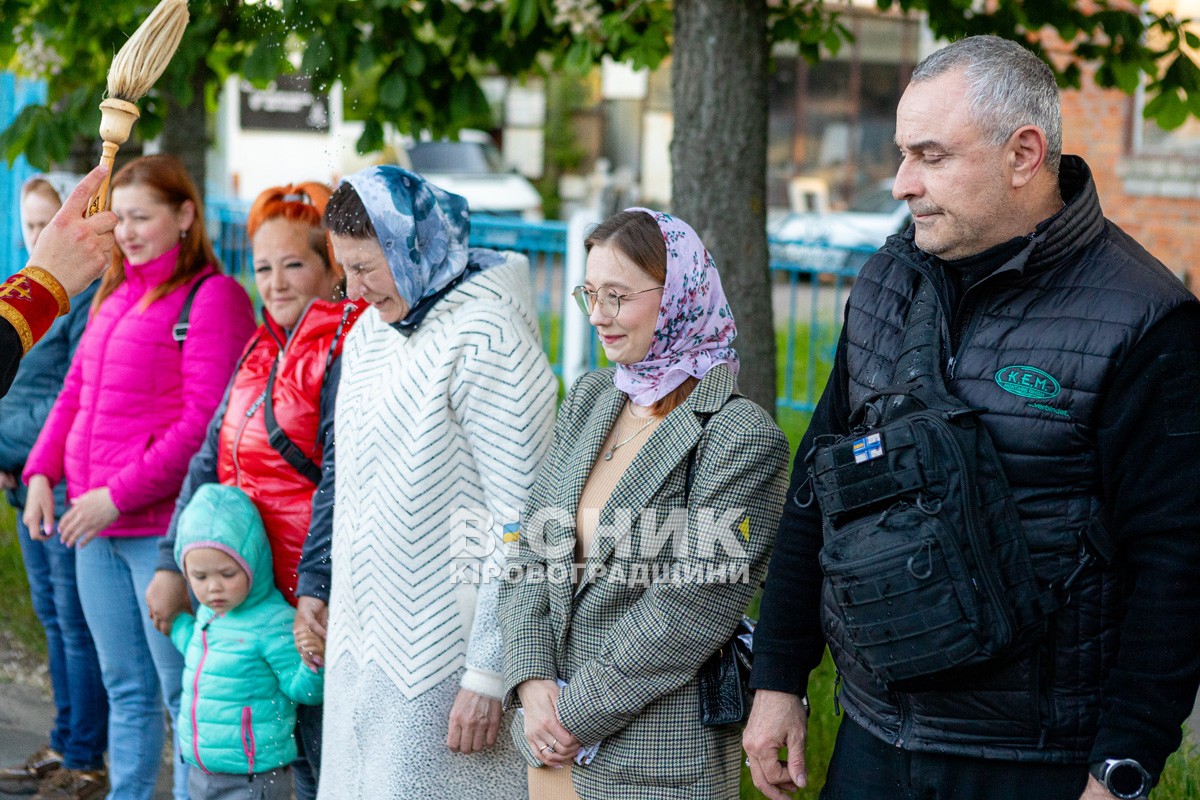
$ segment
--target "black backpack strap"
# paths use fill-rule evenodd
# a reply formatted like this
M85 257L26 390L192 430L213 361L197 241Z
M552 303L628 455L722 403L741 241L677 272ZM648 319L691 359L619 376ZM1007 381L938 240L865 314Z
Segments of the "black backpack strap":
M190 315L192 306L200 288L209 278L214 277L212 272L198 279L192 286L185 300L176 323L172 329L172 336L181 349L187 337L190 326Z
M282 347L280 356L276 358L269 374L264 396L264 420L269 442L285 461L315 485L319 485L322 475L322 469L309 458L302 451L287 435L278 422L273 409L273 390L276 374L282 355ZM322 383L323 387L335 357L337 343L342 338L352 308L348 305L343 311L343 315L326 355Z
M321 468L309 458L302 451L288 436L279 424L273 409L273 390L279 359L277 358L273 365L269 374L264 399L264 420L270 444L289 465L315 485L321 481Z

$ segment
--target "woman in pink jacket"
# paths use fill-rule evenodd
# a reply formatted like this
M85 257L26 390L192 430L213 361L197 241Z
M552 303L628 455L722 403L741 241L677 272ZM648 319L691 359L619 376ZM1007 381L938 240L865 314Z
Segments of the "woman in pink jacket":
M174 718L178 713L182 660L170 641L154 629L143 600L157 563L157 539L165 532L191 456L197 451L239 356L255 326L247 293L232 278L221 276L204 224L198 192L178 159L158 154L134 160L113 177L112 206L119 219L115 233L119 249L93 300L92 318L82 338L61 393L25 466L24 477L29 489L24 519L32 535L50 536L54 530L52 487L65 478L71 507L57 525L63 544L76 547L76 575L85 617L93 635L110 704L109 721L111 797L132 800L151 797L162 753L164 700ZM175 759L175 798L187 799L187 768ZM190 323L185 332L179 323L185 314Z

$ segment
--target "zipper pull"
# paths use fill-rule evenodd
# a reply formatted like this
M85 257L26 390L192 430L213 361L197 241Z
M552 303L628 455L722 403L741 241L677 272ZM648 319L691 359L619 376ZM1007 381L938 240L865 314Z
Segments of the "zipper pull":
M835 678L833 686L833 697L835 713L836 716L841 716L842 712L842 709L839 698L842 684L842 676L839 669L835 665Z
M946 375L947 379L952 380L954 379L957 364L956 357L952 356L947 360Z
M247 409L244 416L247 418L251 418L264 403L266 398L266 393L265 390Z

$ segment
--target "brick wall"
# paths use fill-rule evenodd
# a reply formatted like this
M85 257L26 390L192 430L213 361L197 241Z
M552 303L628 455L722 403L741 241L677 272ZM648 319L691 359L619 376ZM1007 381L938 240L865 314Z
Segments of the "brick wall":
M1132 152L1134 100L1119 91L1098 89L1086 76L1083 90L1063 92L1064 152L1083 156L1092 168L1105 215L1131 235L1173 271L1185 278L1193 291L1200 290L1200 260L1191 255L1200 244L1200 153L1196 158L1140 155Z

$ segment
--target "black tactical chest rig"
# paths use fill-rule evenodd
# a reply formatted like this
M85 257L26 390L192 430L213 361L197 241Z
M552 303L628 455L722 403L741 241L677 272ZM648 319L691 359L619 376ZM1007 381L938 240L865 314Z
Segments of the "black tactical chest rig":
M832 612L826 631L888 687L903 690L920 686L941 672L995 659L1067 601L1071 584L1094 559L1086 547L1070 572L1046 587L1038 584L1011 490L987 430L978 417L987 409L971 408L949 394L940 370L943 329L940 306L931 281L924 276L907 317L895 383L868 396L851 417L851 434L817 443L808 457L815 496L823 515L824 543L819 556L825 576L824 594Z

